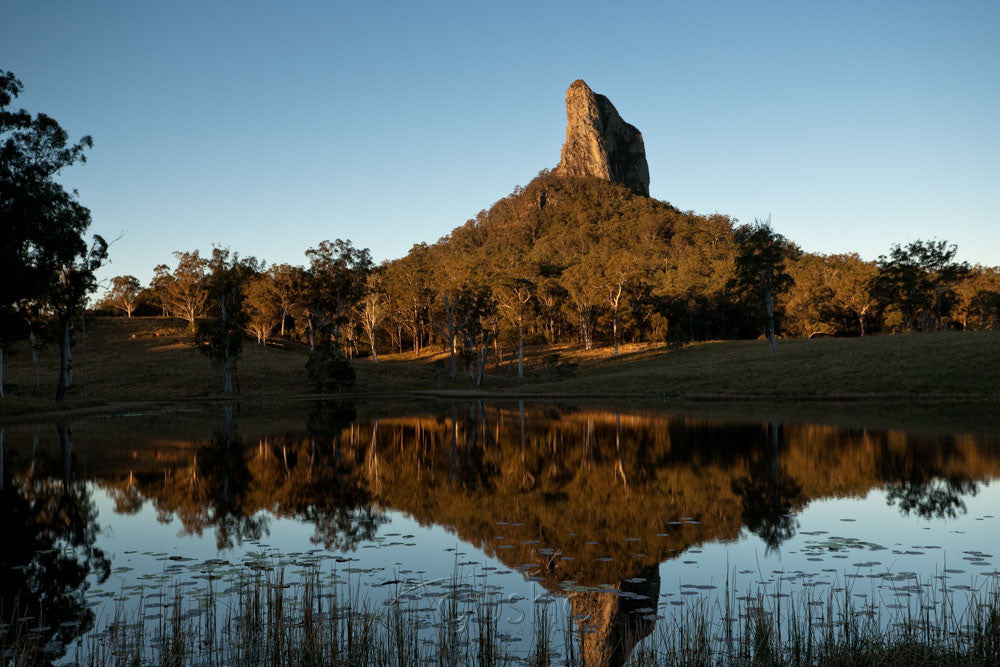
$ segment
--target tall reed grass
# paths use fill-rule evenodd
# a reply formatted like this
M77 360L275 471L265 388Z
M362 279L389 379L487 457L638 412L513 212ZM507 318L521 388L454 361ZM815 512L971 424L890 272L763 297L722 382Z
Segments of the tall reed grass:
M86 666L165 665L423 665L592 664L593 646L585 647L598 619L575 616L565 599L545 594L534 601L522 620L512 612L516 604L496 588L456 572L454 577L412 587L395 581L387 597L376 600L362 591L359 581L326 576L318 565L297 572L292 581L281 567L247 569L223 592L220 578L209 577L204 585L173 584L130 600L120 599L112 615L81 636L57 662ZM601 633L607 642L622 642L631 665L1000 665L1000 589L992 576L977 590L959 591L943 586L910 583L895 593L908 600L894 609L870 597L860 600L850 586L832 587L819 594L811 587L790 596L761 590L748 592L728 583L718 596L696 598L679 606L660 604L655 626L623 623L619 632ZM45 621L40 618L24 624L23 612L0 627L0 654L7 665L47 664L56 657L27 626Z

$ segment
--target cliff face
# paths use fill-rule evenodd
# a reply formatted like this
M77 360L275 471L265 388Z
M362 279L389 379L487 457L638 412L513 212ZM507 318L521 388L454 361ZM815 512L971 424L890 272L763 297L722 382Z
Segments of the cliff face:
M570 84L566 96L567 118L566 140L562 148L560 164L555 169L556 174L564 176L590 176L623 184L639 194L649 196L649 175L642 136L638 129L623 120L611 102L604 96L593 92L582 79Z

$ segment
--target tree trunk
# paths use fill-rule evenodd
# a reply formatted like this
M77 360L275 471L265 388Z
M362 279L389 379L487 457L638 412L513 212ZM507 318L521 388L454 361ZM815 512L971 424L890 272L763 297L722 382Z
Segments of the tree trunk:
M224 357L221 365L224 387L224 394L233 394L232 371L231 360L227 349L224 353Z
M768 338L769 344L772 354L776 354L776 344L774 319L775 297L769 290L765 296L768 319Z
M72 348L71 341L72 327L71 322L67 322L65 333L66 356L67 360L66 367L66 385L67 389L73 387L73 378L72 373L73 369Z
M82 378L83 384L86 388L87 382L87 356L86 354L87 350L86 327L86 312L84 308L81 317L82 354L82 365L83 369ZM70 380L72 381L71 375Z
M450 357L450 378L451 382L457 382L456 339L456 327L455 320L454 305L450 300L450 295L445 294L444 304L447 318L449 351Z
M618 324L618 320L617 315L618 311L617 304L613 310L613 328L614 350L614 355L615 357L619 356L619 345Z
M40 370L38 342L37 336L36 336L34 331L29 331L29 343L32 355L32 360L35 373L35 381L36 389L40 384ZM0 392L0 396L2 396L2 392Z
M64 398L66 390L70 385L70 368L71 364L70 353L70 328L69 321L67 318L62 324L62 331L59 340L60 353L58 382L55 400L60 403Z
M481 347L480 354L480 361L477 376L476 385L477 387L481 386L484 379L485 371L488 359L489 348L488 343L484 342Z
M518 334L518 369L517 378L524 378L524 338L523 333L519 327Z
M865 317L864 313L859 314L860 334L862 338L866 335L865 324Z
M579 323L582 341L586 350L591 350L593 345L592 334L592 324L590 320L590 308L578 307Z
M3 375L4 365L5 347L0 343L0 397L4 397L3 384Z
M283 309L281 317L280 328L280 333L279 335L283 337L285 334L286 321L287 313L287 309Z

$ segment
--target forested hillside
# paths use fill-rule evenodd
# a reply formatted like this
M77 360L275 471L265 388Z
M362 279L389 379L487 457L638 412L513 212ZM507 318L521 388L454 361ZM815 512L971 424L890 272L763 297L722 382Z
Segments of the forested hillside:
M106 312L176 315L194 324L218 314L219 282L210 278L239 264L242 326L262 345L275 335L290 335L338 359L398 352L446 351L449 355L448 377L482 381L488 364L515 355L520 376L524 346L577 343L587 350L605 345L612 356L624 342L665 342L675 344L706 340L755 338L769 333L769 304L777 337L854 336L883 332L992 329L1000 323L1000 269L955 262L956 248L944 241L918 241L895 247L873 263L854 254L826 255L808 253L761 221L745 226L724 215L699 215L639 194L622 185L596 178L562 177L546 171L434 243L416 244L406 256L378 265L348 241L325 242L305 252L308 266L273 265L262 271L257 262L217 249L210 260L195 252L178 252L176 268L161 265L148 288L129 276L119 278L99 307Z
M893 246L873 263L851 254L825 256L806 252L762 219L746 225L722 214L699 215L647 196L649 179L641 133L620 117L611 102L577 80L567 91L567 139L558 168L540 174L436 242L416 244L406 256L375 266L369 251L339 238L304 250L305 265L271 264L220 245L207 257L178 247L175 266L158 265L148 286L131 275L115 276L91 313L174 316L187 322L191 341L217 365L226 394L239 386L234 377L246 338L265 348L275 335L309 344L308 377L320 392L352 387L358 375L350 361L361 355L376 363L383 353L446 353L447 365L437 375L482 384L488 367L516 360L516 378L524 378L526 345L543 366L559 374L560 360L545 357L546 346L606 347L608 356L619 356L622 343L659 342L675 345L705 340L766 338L775 353L777 337L860 336L875 332L994 329L1000 325L1000 269L956 262L957 247L939 239ZM0 392L3 396L3 363L8 350L27 343L37 379L45 342L58 345L57 401L73 386L73 350L85 328L87 299L98 287L95 271L108 260L108 243L99 236L86 240L91 212L54 179L62 168L84 160L89 136L74 144L52 118L9 108L23 86L10 72L0 72L1 212L10 232L0 267Z

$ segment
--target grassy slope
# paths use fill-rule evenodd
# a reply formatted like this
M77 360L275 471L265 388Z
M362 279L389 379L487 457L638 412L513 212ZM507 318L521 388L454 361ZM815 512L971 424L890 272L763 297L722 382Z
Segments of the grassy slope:
M673 352L647 351L583 365L577 377L563 382L532 386L529 391L565 391L571 393L621 392L684 395L848 396L861 394L984 395L1000 393L1000 332L940 332L847 339L779 340L778 353L773 356L763 341L743 341L694 344Z
M508 360L489 374L483 389L504 394L548 394L614 396L628 395L683 396L845 397L858 395L997 396L1000 391L1000 332L942 332L938 333L863 338L780 341L778 355L772 356L764 342L748 341L695 344L675 351L652 345L627 345L621 358L611 359L607 348L589 351L570 346L559 348L561 359L578 363L577 377L556 382L547 379L539 370L543 349L530 351L525 380L517 381ZM74 352L74 377L78 386L72 390L66 407L73 408L141 400L167 401L218 397L221 380L209 361L194 348L181 320L158 318L99 318L91 324L84 347L81 336ZM237 380L243 397L303 395L312 392L304 370L308 349L288 340L266 349L247 341ZM358 393L411 391L466 392L476 389L468 382L451 385L440 379L447 364L445 355L385 355L379 365L357 361ZM57 349L50 345L42 355L40 384L36 389L29 351L22 345L8 360L5 377L8 396L0 401L0 416L54 409Z
M85 345L80 331L74 348L73 371L75 386L68 395L66 407L75 408L108 403L149 400L164 401L218 397L221 389L221 377L209 360L196 349L182 319L150 318L98 318L90 324ZM312 389L305 372L308 348L287 340L265 349L249 340L245 344L236 379L242 396L290 396L310 393ZM52 400L57 380L58 349L52 344L41 355L40 382L36 388L30 353L26 345L20 345L10 357L5 370L6 397L0 400L0 416L57 408ZM383 364L357 364L362 388L372 390L383 384L398 390L427 388L432 369L419 364L389 361Z

